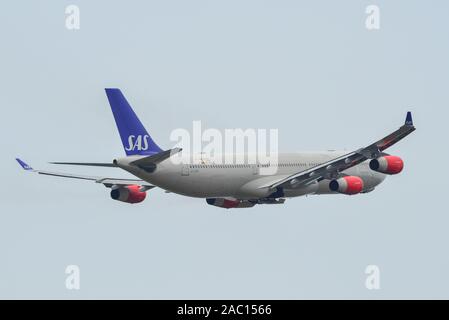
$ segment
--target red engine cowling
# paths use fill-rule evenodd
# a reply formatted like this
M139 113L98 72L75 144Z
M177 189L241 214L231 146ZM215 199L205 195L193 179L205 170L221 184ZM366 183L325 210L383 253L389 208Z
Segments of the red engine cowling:
M218 198L207 198L206 200L209 205L211 205L219 207L228 209L231 208L245 208L252 207L256 204L255 203L248 201L234 199Z
M112 189L110 194L112 199L128 203L139 203L143 201L146 197L146 192L144 191L140 191L140 186L136 185L127 185L129 186L124 186L114 189Z
M363 185L363 181L360 177L354 176L346 176L341 178L332 180L329 184L329 186L330 190L344 194L351 195L360 193L363 189L364 183Z
M391 175L400 173L402 170L404 165L403 161L400 157L396 156L383 156L376 159L371 160L369 164L370 168L375 171Z

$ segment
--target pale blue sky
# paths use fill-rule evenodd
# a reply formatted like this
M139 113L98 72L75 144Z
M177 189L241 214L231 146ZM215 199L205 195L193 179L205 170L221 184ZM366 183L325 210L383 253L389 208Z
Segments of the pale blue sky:
M0 298L370 298L449 298L448 215L446 205L448 174L444 168L449 156L447 145L449 50L448 1L111 1L54 1L14 1L3 4L0 13L1 60L0 66L2 174L0 219ZM224 210L206 205L205 201L152 190L144 203L132 206L110 200L108 189L93 183L30 175L22 172L13 158L20 156L35 167L127 177L120 170L51 167L47 161L109 161L124 154L103 88L120 87L156 141L162 148L170 148L169 135L173 128L191 128L193 119L213 128L278 128L281 151L352 149L366 145L401 125L407 109L413 111L417 131L389 151L404 158L404 174L389 178L374 192L359 196L315 196L288 200L284 206L259 206L246 210ZM81 291L68 291L65 287L65 266L76 263L81 269ZM377 264L381 271L381 290L371 292L364 287L366 265ZM81 11L81 30L66 30L64 9L67 4L78 4ZM372 3L380 6L381 28L377 32L365 29L365 8Z

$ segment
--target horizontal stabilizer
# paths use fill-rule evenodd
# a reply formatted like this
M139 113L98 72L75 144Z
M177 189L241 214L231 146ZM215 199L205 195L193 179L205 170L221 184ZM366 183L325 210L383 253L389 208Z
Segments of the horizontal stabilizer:
M50 164L67 165L87 166L108 167L117 167L117 165L113 163L100 163L82 162L49 162Z
M145 168L143 167L154 165L163 161L169 158L173 155L178 153L183 150L180 148L175 148L173 149L167 150L138 160L132 162L132 164L141 167Z

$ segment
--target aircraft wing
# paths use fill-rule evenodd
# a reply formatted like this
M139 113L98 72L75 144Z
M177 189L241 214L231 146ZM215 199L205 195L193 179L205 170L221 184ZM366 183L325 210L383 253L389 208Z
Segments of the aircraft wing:
M381 152L404 138L415 130L413 124L411 112L407 112L405 123L397 130L383 138L373 143L368 146L349 153L308 169L294 174L271 184L266 184L258 188L264 188L269 187L273 189L277 187L290 187L294 186L296 188L306 185L315 181L320 181L324 179L333 179L339 176L342 171L357 165L368 159L373 159L378 157L383 153Z
M143 169L154 169L157 164L169 158L173 155L182 151L182 148L174 148L144 157L134 161L131 163ZM109 167L119 167L114 163L105 163L83 162L50 162L51 164L66 165L86 166Z
M60 177L77 179L94 181L94 182L102 184L110 188L115 186L138 185L148 190L155 187L147 182L143 180L137 179L128 179L114 178L95 176L82 175L66 173L38 170L33 169L33 168L20 159L16 158L17 161L25 171L31 172L35 172L39 174Z

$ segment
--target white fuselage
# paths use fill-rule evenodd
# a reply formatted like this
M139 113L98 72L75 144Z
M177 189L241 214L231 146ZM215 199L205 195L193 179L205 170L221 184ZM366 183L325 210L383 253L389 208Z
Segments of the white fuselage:
M186 196L204 198L232 197L238 199L256 199L268 197L274 192L267 188L259 188L262 186L315 166L345 154L345 152L327 151L328 152L286 153L278 155L276 164L269 163L276 168L273 174L266 175L261 168L261 164L218 164L208 159L204 155L196 156L189 163L175 164L170 158L157 164L156 170L148 172L129 163L143 157L137 156L116 159L118 166L136 176L165 190ZM343 173L360 177L363 181L363 192L370 192L385 179L385 175L371 170L368 165L369 160L346 170ZM302 188L283 188L282 193L277 197L295 197L310 194L336 194L328 188L330 180L325 179Z

